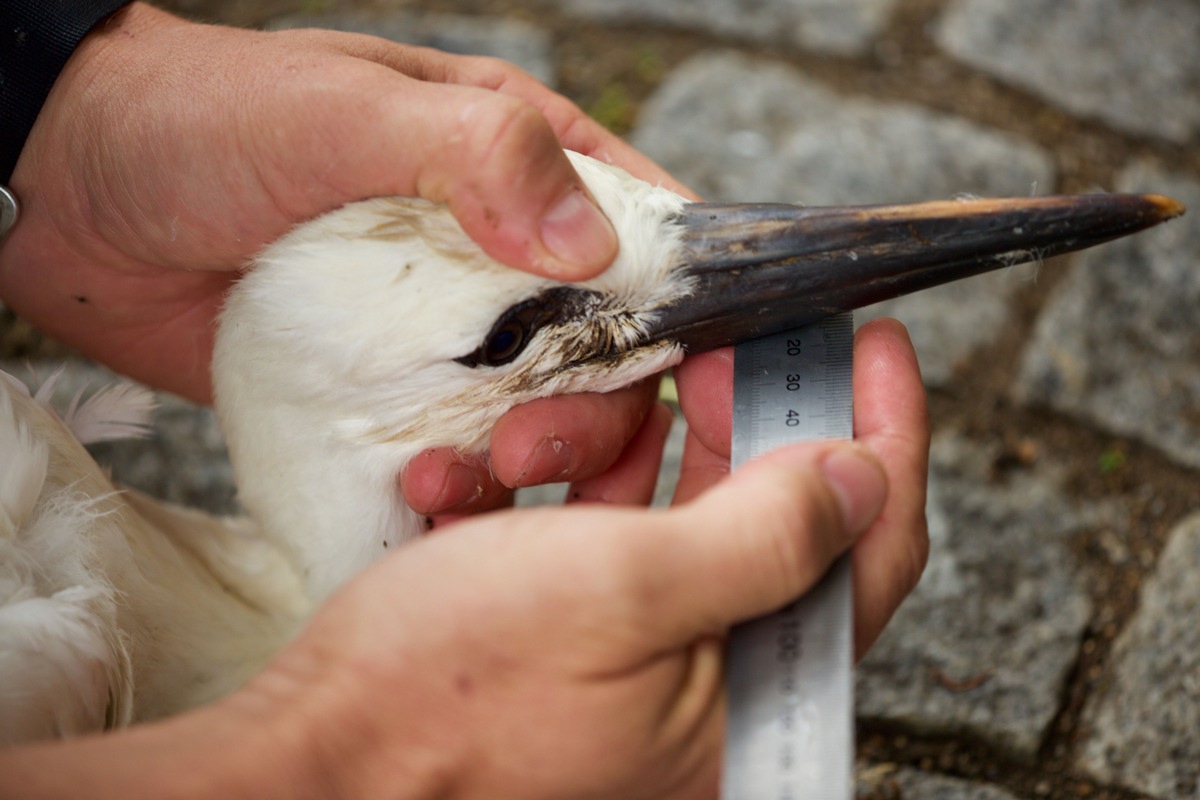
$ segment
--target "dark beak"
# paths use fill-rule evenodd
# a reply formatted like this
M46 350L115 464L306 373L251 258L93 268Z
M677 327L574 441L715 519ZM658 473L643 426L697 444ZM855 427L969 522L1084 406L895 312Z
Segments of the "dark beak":
M976 199L889 206L811 208L786 205L690 204L679 216L686 253L685 269L696 282L692 296L662 309L651 338L675 340L694 353L784 331L839 313L958 279L1091 246L1140 231L1185 213L1182 204L1159 195L1098 194L1016 199Z

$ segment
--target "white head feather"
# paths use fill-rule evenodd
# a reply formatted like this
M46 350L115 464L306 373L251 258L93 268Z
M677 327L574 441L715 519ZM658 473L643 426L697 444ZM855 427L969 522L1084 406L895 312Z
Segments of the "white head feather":
M396 483L401 469L413 456L430 447L455 446L468 451L484 450L494 422L513 405L546 395L614 389L675 364L683 354L675 344L663 343L631 348L658 307L690 291L679 272L679 240L668 221L686 202L676 194L644 183L615 168L572 153L574 164L620 235L621 250L612 267L593 280L568 286L498 264L466 236L446 208L418 200L391 198L355 203L299 228L268 249L232 293L222 317L213 367L218 407L228 437L242 503L291 554L316 600L381 553L383 548L417 534L424 524L400 500ZM496 366L470 366L458 360L479 349L499 317L520 303L564 287L583 308L539 328L515 360ZM599 348L621 356L588 360ZM625 346L609 350L598 345L613 339Z

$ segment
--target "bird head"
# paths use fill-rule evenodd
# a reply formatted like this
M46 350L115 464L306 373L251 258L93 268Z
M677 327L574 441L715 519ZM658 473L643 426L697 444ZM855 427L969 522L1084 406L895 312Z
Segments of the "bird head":
M412 198L377 199L352 204L297 229L269 248L229 298L220 337L236 340L237 359L252 362L248 375L259 384L273 376L274 402L324 408L331 435L366 444L402 444L411 452L438 445L481 450L497 417L518 403L549 395L614 389L670 366L687 351L703 350L785 330L842 311L980 272L1098 243L1143 228L1182 212L1177 202L1154 196L1102 195L991 200L960 200L900 206L816 208L777 204L696 204L589 158L571 154L574 164L619 234L620 252L610 269L590 281L565 284L499 265L468 238L445 207Z
M354 203L297 229L264 252L227 300L219 333L215 378L219 406L265 386L272 392L271 404L307 405L328 428L328 435L352 445L398 448L410 456L428 447L452 445L468 451L484 449L492 424L510 407L537 397L583 391L609 391L669 367L683 357L680 343L651 335L660 310L689 296L694 279L678 268L683 229L673 224L687 203L679 195L638 182L625 172L579 157L590 188L620 233L620 253L611 267L591 281L566 284L503 266L490 258L466 236L445 207L417 199L387 198Z
M406 461L424 449L442 445L481 451L497 418L516 404L548 395L616 389L677 363L683 355L789 329L835 313L966 276L1115 238L1183 213L1177 202L1154 196L1111 195L955 201L899 206L822 208L694 203L592 159L570 153L576 168L619 235L619 254L610 268L590 281L562 283L499 265L467 237L446 207L415 199L387 198L354 203L299 227L268 248L232 291L222 316L213 365L217 399L243 499L253 514L256 505L278 515L301 499L278 497L281 482L292 495L319 494L327 483L345 478L279 527L298 528L365 482L385 494ZM362 525L387 525L394 515L379 514ZM375 481L352 477L365 470Z

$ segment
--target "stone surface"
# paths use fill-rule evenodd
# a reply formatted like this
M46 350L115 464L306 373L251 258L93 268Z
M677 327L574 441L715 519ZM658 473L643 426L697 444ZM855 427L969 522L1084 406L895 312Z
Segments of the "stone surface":
M803 202L812 205L899 202L949 198L961 193L984 195L1023 195L1053 188L1055 174L1051 158L1036 146L1006 134L913 106L839 96L788 67L728 53L709 52L678 67L646 104L631 140L709 200ZM929 385L946 384L959 364L982 345L992 341L1008 322L1010 298L1035 275L1032 266L1008 269L874 306L857 314L860 322L875 316L897 316L909 326Z
M857 770L856 795L863 800L901 800L906 797L918 800L1019 800L1016 796L995 786L936 775L909 768L900 768L893 765L862 766Z
M724 51L707 51L680 65L646 102L630 140L711 200L764 200L818 204L915 201L946 198L964 193L1020 195L1054 186L1053 162L1045 152L1024 140L912 105L839 95L787 65Z
M548 85L555 85L555 73L552 41L548 32L527 23L502 17L485 17L392 10L385 13L354 11L291 15L274 19L268 28L279 29L314 27L374 35L402 43L432 47L455 54L492 56L514 63Z
M1042 314L1024 358L1015 392L1020 401L1047 405L1084 419L1114 433L1135 437L1157 448L1182 464L1200 468L1200 281L1200 227L1190 215L1159 228L1082 254L1070 275L1057 288ZM1154 191L1172 195L1194 210L1200 207L1200 184L1142 164L1128 168L1118 179L1119 190Z
M941 47L956 58L1022 88L1033 91L1074 114L1099 119L1125 131L1185 143L1200 134L1200 5L1192 0L1042 0L956 0L937 28L936 38Z
M152 434L146 438L94 444L88 447L100 465L110 469L116 482L169 501L218 513L233 513L239 510L234 499L235 489L226 449L212 410L168 394L159 393ZM0 368L35 386L48 377L61 365L65 370L53 401L56 409L65 410L81 389L86 396L121 379L107 370L88 362L70 361L63 364L0 364Z
M732 3L727 0L604 0L553 0L558 6L569 12L605 20L656 22L687 29L696 29L723 36L741 38L768 43L780 43L836 54L859 54L868 50L873 40L888 23L897 0L748 0Z
M1200 565L1200 514L1183 521L1172 533L1155 572L1143 591L1141 606L1114 646L1112 671L1106 691L1095 697L1084 712L1084 730L1090 732L1082 747L1078 766L1103 781L1119 783L1165 800L1194 800L1200 797L1200 707L1195 700L1200 696Z
M914 730L948 735L971 734L1021 759L1032 759L1059 706L1059 698L1091 611L1081 572L1067 544L1102 508L1077 509L1060 488L1058 467L1041 464L997 478L992 474L993 453L953 433L935 437L928 509L932 555L923 578L857 671L858 714L902 725Z

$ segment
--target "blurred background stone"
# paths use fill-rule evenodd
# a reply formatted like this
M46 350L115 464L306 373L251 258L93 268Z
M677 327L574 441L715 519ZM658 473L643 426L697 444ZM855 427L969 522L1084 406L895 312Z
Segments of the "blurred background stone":
M1200 704L1182 701L1200 698L1200 589L1200 515L1190 517L1172 532L1160 563L1144 591L1141 607L1115 646L1111 682L1090 702L1084 717L1086 736L1079 765L1105 782L1113 781L1156 797L1196 797L1200 791Z
M271 20L267 27L274 30L301 28L322 28L377 36L401 43L430 47L455 54L491 56L516 64L547 85L553 86L556 81L552 40L547 31L526 22L501 18L485 18L456 14L394 10L385 13L348 10L343 12L305 13L284 16Z
M997 456L954 433L939 435L933 446L929 505L931 556L923 578L857 671L858 714L938 735L968 734L988 741L1017 758L1032 761L1054 715L1092 611L1079 564L1068 546L1072 535L1095 523L1096 507L1079 508L1061 491L1062 468L1041 462L1035 468L1014 470L998 481L989 474Z
M1057 288L1039 319L1021 370L1015 393L1024 401L1042 403L1118 434L1138 438L1187 466L1200 469L1200 268L1200 229L1192 218L1079 256L1078 265ZM1153 190L1172 195L1194 209L1200 209L1200 183L1140 161L1121 172L1116 187L1124 191Z
M1200 6L1192 0L1014 0L1002 3L991 0L955 0L937 28L937 43L956 58L1040 95L1072 113L1097 118L1130 133L1165 138L1181 144L1194 141L1200 130L1200 47Z
M809 47L819 51L844 55L864 53L885 26L896 0L756 0L752 2L729 2L725 0L590 0L556 0L556 5L567 11L601 20L626 24L630 21L661 23L685 29L698 30L718 36L742 38L769 44L779 43Z

